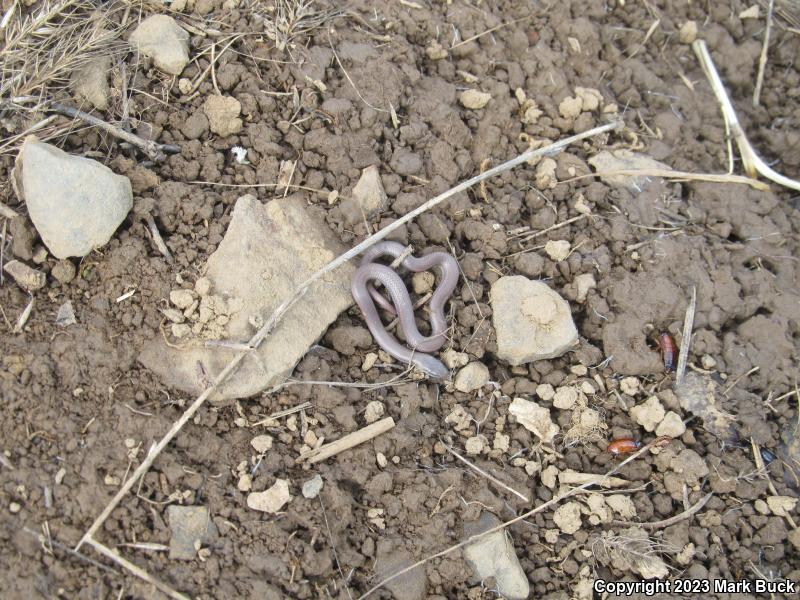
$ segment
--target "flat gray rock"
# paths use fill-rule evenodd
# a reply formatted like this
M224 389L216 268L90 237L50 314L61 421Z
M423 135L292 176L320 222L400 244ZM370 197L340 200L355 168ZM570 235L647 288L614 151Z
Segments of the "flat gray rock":
M351 225L370 219L386 209L389 203L388 198L383 186L377 166L371 165L363 170L359 180L353 188L351 196L342 202L341 209L345 218Z
M216 538L218 534L216 526L210 518L208 508L204 506L186 506L170 505L167 510L168 519L171 532L169 556L172 559L192 560L197 554L196 541L201 546L205 546Z
M158 69L175 76L180 75L189 60L188 52L189 48L189 35L171 16L160 14L155 14L143 20L129 38L130 43L138 49L141 54L152 58L155 65Z
M131 184L128 178L114 173L107 167L92 159L71 155L54 146L40 141L34 136L29 136L25 141L16 160L14 174L16 188L27 206L30 218L49 251L59 259L85 256L93 249L106 244L132 208L133 200Z
M209 279L215 295L238 299L242 308L230 315L224 340L247 342L256 331L251 321L266 321L277 307L291 295L297 286L345 250L332 234L325 222L308 207L305 196L297 195L262 203L251 194L237 200L227 232L219 247L208 260L205 276ZM216 402L250 396L282 381L307 351L323 334L340 313L353 303L349 287L353 266L346 264L312 285L294 305L253 355L245 358L234 373L222 384L212 400ZM240 351L226 348L205 348L199 340L179 348L168 346L162 337L158 336L146 344L139 358L140 362L157 374L168 385L198 395L204 388L197 366L200 362L209 379L213 379Z
M538 360L550 359L560 356L576 345L578 341L578 333L573 321L569 305L560 295L543 282L531 280L522 276L505 276L493 282L490 292L490 300L493 312L492 316L497 338L497 356L512 365L518 365Z
M475 578L480 581L493 577L500 595L509 600L524 600L528 598L530 591L529 582L516 554L515 549L504 529L485 536L465 547L463 551L465 560L473 571ZM469 537L495 527L501 523L492 513L483 512L478 522L465 528L465 537Z
M383 538L378 541L375 566L375 580L379 581L409 566L415 562L414 558L403 546L401 541L396 538ZM393 600L422 600L426 599L427 577L424 567L419 566L389 582L384 587L392 593Z

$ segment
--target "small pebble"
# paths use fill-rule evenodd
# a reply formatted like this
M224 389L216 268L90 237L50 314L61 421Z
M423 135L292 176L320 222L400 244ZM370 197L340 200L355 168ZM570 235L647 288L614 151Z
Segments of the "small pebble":
M3 265L3 270L14 279L17 284L28 292L32 292L41 289L46 284L46 278L44 273L25 264L17 260L12 260Z
M211 289L211 280L205 277L200 277L195 283L194 289L197 294L201 296L205 296L209 294Z
M585 395L591 395L595 394L596 390L593 384L588 381L583 381L581 384L581 390Z
M668 411L661 422L657 427L655 432L656 436L666 436L672 438L680 437L686 431L686 427L679 415L673 411Z
M370 352L364 358L361 368L363 372L369 371L375 364L379 356L376 353Z
M713 357L708 354L704 354L701 358L701 365L703 369L707 370L711 370L715 368L717 363Z
M374 423L380 419L385 413L385 407L383 403L377 400L373 400L366 405L365 412L365 419L368 424Z
M9 505L9 510L12 514L16 514L20 512L21 508L20 504L16 502L11 502Z
M620 388L623 393L630 396L634 396L638 393L640 385L639 380L635 377L624 377L620 382Z
M549 401L553 399L555 392L554 387L550 384L544 383L546 384L539 384L536 388L535 392L538 397L545 401Z
M468 438L465 443L465 449L467 454L473 456L482 453L487 444L487 440L485 436L481 434Z
M479 389L488 382L490 376L489 369L483 363L475 362L471 362L460 370L456 376L454 382L454 387L459 391L466 393L472 392Z
M195 301L194 294L189 290L181 289L171 291L169 297L171 303L181 309L188 309Z
M388 465L388 461L386 457L383 453L378 452L376 455L376 460L377 464L380 468L384 468Z
M251 446L260 454L261 454L270 450L273 444L273 439L270 435L264 434L255 437L251 441Z
M252 478L250 474L246 473L239 478L237 485L237 489L242 492L249 492L252 488Z
M577 364L579 365L574 365L569 368L571 373L580 377L586 376L588 374L588 370L585 365Z
M553 400L553 406L560 409L568 410L573 408L577 402L578 398L578 390L573 386L561 386L556 391Z
M302 495L309 500L317 497L322 489L323 485L323 481L320 475L316 474L314 477L304 483L302 487Z
M53 267L51 271L53 278L63 284L67 284L73 280L76 274L76 269L74 265L71 261L65 259L57 262Z
M171 330L174 337L179 339L185 337L191 333L191 328L189 325L182 323L175 323L171 326Z
M462 93L459 98L460 103L467 109L477 110L485 107L491 99L491 94L477 90L470 89L463 92Z
M469 362L469 358L467 354L462 352L458 352L451 348L443 353L442 357L445 364L449 369L453 369L466 366Z
M565 260L569 255L571 246L569 241L565 240L550 240L545 245L545 253L554 261L559 262Z

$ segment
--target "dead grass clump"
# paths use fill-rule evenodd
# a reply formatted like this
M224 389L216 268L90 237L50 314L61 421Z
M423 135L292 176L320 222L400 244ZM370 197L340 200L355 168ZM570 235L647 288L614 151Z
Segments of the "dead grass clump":
M346 11L337 8L329 9L319 8L314 0L274 0L267 5L259 0L254 1L252 7L256 15L263 20L266 35L274 42L278 50L283 51L301 37L307 36L313 31L320 28L333 19L344 14Z
M7 110L45 101L69 87L71 76L95 58L125 47L120 38L122 26L113 18L132 5L121 1L99 6L90 0L55 0L42 2L27 13L15 3L16 10L9 15L3 31L3 46L0 50L0 108Z
M592 552L595 559L605 566L610 566L621 571L632 571L638 573L644 578L663 578L668 574L670 569L660 556L667 554L675 554L678 550L671 545L657 540L651 537L642 529L634 527L621 531L619 535L610 531L594 537L590 543Z

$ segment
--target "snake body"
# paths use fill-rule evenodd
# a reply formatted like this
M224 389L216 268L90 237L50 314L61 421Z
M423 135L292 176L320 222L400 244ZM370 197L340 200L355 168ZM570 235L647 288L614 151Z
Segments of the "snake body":
M455 289L459 274L457 261L450 254L443 252L436 252L420 257L407 256L400 263L402 267L414 272L426 271L436 266L440 267L442 274L441 280L431 297L429 306L430 314L431 336L423 336L416 326L412 302L406 286L396 271L388 266L373 262L384 255L398 259L406 249L401 243L384 241L377 243L365 252L361 264L354 274L351 284L352 295L364 314L367 325L377 343L389 354L401 361L416 366L436 381L446 380L449 375L449 369L429 352L437 351L445 342L447 328L444 307ZM388 293L409 347L402 344L384 327L376 307L370 284L375 281L380 282Z

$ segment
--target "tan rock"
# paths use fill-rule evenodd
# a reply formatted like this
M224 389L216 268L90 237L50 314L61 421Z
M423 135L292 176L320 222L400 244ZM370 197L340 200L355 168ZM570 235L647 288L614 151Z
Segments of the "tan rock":
M576 345L578 335L568 303L545 283L531 280L522 276L506 276L498 279L491 287L490 298L493 314L493 322L497 337L497 356L512 365L519 365L534 361L558 357Z
M241 105L239 101L232 97L214 95L210 95L203 104L203 110L209 122L209 127L212 132L224 137L235 134L241 131L242 127L242 121L239 117L241 110Z
M472 89L463 91L459 97L460 104L466 108L474 110L481 109L485 107L491 99L491 94L477 90Z
M509 413L516 417L518 423L533 433L545 443L552 443L553 439L559 432L559 427L552 420L550 412L547 408L540 406L534 402L520 398L515 398L509 407Z
M553 261L558 262L565 260L569 257L571 244L566 240L550 240L545 245L544 251Z
M571 535L578 531L581 527L581 508L579 503L575 501L570 501L558 507L553 514L553 521L563 533Z
M130 37L130 43L138 48L139 52L148 57L152 57L156 67L171 75L180 75L188 62L189 35L170 15L156 14L144 19Z
M218 294L239 300L240 308L230 316L225 330L229 339L248 340L254 331L249 318L255 314L266 320L295 288L312 274L344 251L323 220L307 205L305 196L297 195L262 203L253 196L242 196L236 203L225 237L208 261L205 274ZM256 359L243 361L232 376L221 385L212 398L215 403L226 399L249 397L282 380L343 310L351 305L350 281L353 266L345 265L310 286L307 292L285 315L278 326L255 351ZM196 365L199 360L212 380L241 351L225 348L207 348L193 345L185 348L171 348L158 336L146 343L139 360L160 377L166 385L192 393L201 393L204 387L197 376Z
M17 260L12 260L3 265L3 270L14 279L17 284L28 292L32 292L40 289L44 287L46 283L46 277L44 273L25 264Z
M281 510L292 498L289 492L288 481L283 479L277 479L273 486L262 492L254 492L249 494L247 498L247 504L249 508L263 512L274 514Z
M471 362L460 370L457 374L454 380L454 387L459 391L466 393L472 392L479 389L489 381L490 374L488 367L482 363L476 362Z
M651 396L642 404L632 407L629 412L631 417L635 422L644 427L646 431L651 432L655 430L657 426L665 417L665 412L657 396Z

